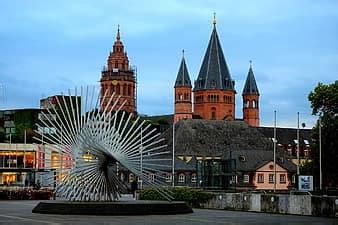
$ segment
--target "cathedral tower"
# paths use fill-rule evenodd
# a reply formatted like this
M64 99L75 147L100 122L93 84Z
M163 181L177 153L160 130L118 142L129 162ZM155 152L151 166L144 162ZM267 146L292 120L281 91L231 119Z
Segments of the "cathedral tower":
M192 119L192 90L191 82L186 64L184 56L184 49L183 51L183 55L180 66L175 83L174 90L175 88L174 105L174 122L176 122L180 120L185 118L188 119Z
M236 92L234 88L234 82L231 77L221 46L216 29L216 20L214 15L213 26L213 30L211 36L199 73L197 80L195 82L194 91L194 114L199 116L204 119L225 120L235 120L235 96Z
M127 54L124 50L124 46L120 39L120 29L118 28L116 40L114 43L112 51L111 51L107 61L107 66L104 67L101 78L100 82L101 86L100 98L101 106L101 110L103 110L108 104L108 108L113 106L111 103L109 106L108 101L112 94L115 93L114 101L120 96L120 99L118 103L115 108L117 110L126 100L126 102L121 109L131 113L136 113L136 83L135 70L129 67L129 62Z
M250 66L245 85L243 91L242 95L243 101L243 120L251 126L259 127L259 92L257 86L252 68L251 61L250 62Z

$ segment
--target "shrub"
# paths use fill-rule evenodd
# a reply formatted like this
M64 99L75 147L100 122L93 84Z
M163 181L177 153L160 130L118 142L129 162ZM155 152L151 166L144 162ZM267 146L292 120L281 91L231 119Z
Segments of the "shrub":
M205 203L211 199L214 195L215 194L211 193L199 189L185 188L172 188L168 190L170 190L174 199L174 201L183 201L187 202L187 204L193 207L200 207L201 204ZM163 196L153 189L144 189L140 191L140 199L143 200L166 200Z
M35 190L27 189L23 189L21 190L4 190L0 191L0 200L48 200L52 197L53 193L52 191L46 190Z

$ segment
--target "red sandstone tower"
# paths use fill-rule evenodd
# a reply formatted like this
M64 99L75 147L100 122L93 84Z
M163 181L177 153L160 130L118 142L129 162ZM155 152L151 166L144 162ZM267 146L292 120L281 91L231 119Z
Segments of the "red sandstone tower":
M129 62L127 54L124 50L124 46L120 39L120 31L118 27L118 30L116 40L114 43L112 51L111 51L107 61L107 65L102 72L102 76L100 81L101 85L101 94L100 99L101 105L101 109L103 111L108 104L108 108L113 106L111 103L109 106L108 101L112 94L115 93L114 101L120 96L121 96L119 101L115 108L116 110L126 101L125 105L120 109L126 111L130 113L136 113L136 83L135 70L129 67Z
M242 95L243 101L243 117L244 121L248 123L251 126L259 127L259 92L257 86L252 68L251 61L250 62L250 66L245 85L243 91Z
M216 20L214 16L213 25L213 30L211 36L199 73L197 80L195 82L194 91L194 114L199 116L204 119L221 120L235 120L235 96L236 92L234 88L234 82L231 77L221 46L216 29Z
M186 64L184 56L184 49L183 51L183 55L179 70L177 76L174 88L175 88L175 93L174 100L175 98L174 109L174 122L176 122L182 119L192 119L192 90L191 82Z

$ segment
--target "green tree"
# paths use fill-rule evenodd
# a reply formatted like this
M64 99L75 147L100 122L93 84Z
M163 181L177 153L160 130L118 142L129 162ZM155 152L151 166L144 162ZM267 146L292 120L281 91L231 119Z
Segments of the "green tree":
M338 80L331 84L325 84L319 83L314 90L310 92L308 98L311 103L312 110L312 114L320 117L321 123L322 154L322 165L323 187L327 187L338 186L338 116ZM311 168L313 173L316 179L315 179L317 186L319 183L319 121L313 129L312 159L313 157Z

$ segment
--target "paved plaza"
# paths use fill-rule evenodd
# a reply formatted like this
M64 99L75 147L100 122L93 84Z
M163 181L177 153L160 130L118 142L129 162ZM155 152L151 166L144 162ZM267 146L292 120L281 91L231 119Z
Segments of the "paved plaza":
M206 225L211 224L215 225L219 224L240 225L244 224L249 225L253 224L262 225L286 224L291 225L301 224L312 225L338 225L338 218L326 218L302 216L284 215L246 212L218 210L195 209L193 214L172 215L160 216L162 215L139 216L90 216L68 215L58 215L36 214L31 213L32 209L36 206L39 201L0 201L0 224L30 224L39 225L48 224L52 225L63 224L112 224L127 225L150 224L173 225L185 225L189 224L196 225Z

